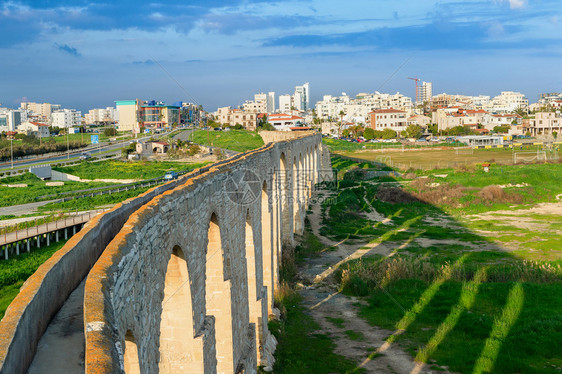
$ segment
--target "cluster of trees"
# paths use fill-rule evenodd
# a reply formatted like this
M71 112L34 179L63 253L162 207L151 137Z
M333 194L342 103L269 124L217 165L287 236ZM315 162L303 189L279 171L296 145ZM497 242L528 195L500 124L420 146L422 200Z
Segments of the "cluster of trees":
M67 150L67 144L62 142L57 142L53 139L44 138L42 142L33 135L18 134L14 137L23 141L20 143L13 144L13 157L16 158L33 155L39 155L54 152L63 152ZM5 161L11 159L11 145L9 140L4 139L0 140L0 160ZM78 141L70 141L68 145L68 149L76 149L87 146L86 144L82 144Z
M363 131L363 136L366 140L377 139L394 139L398 137L398 136L397 132L393 130L388 128L381 131L379 130L375 130L371 128L366 128L364 132Z

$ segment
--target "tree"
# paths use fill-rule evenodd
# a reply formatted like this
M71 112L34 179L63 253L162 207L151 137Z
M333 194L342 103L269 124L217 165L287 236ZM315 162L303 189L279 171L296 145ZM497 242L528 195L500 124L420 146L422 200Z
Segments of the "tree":
M558 132L557 131L553 131L552 134L555 140L556 139L557 139Z
M434 136L439 134L438 125L436 124L429 124L428 127L428 131L432 133Z
M344 137L348 137L350 134L350 130L348 129L344 129L342 133Z
M407 127L405 131L406 131L408 137L417 139L421 136L423 132L422 128L418 125L411 125Z
M529 130L527 130L525 134L525 136L530 137L531 135L531 134Z
M387 128L385 128L382 132L382 138L386 140L387 139L395 139L397 136L396 130L395 132L394 130Z
M363 135L366 140L370 140L375 138L375 131L371 128L369 127L365 129Z
M494 132L497 133L508 133L509 129L510 129L510 125L502 125L500 126L495 126L493 129Z
M113 136L115 136L117 133L116 129L113 127L109 127L104 129L104 135L108 137Z

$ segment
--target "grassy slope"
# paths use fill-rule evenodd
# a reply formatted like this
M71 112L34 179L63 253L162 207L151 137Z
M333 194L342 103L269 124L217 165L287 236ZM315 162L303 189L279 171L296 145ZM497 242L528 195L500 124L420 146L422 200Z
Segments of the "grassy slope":
M378 186L360 181L342 181L336 200L323 206L324 216L322 233L338 240L394 244L395 248L407 243L389 260L376 257L350 263L339 270L340 289L345 293L365 297L369 304L361 308L361 315L374 325L393 330L404 328L407 332L388 339L404 345L417 359L425 361L433 360L458 372L542 373L557 372L562 368L562 349L557 342L562 341L562 317L559 312L562 305L562 260L559 235L539 232L524 233L523 245L532 250L504 252L498 239L510 232L517 238L522 230L502 222L479 220L474 223L461 223L438 207L422 203L386 203L376 199ZM529 188L524 191L527 203L554 201L554 196L562 192L562 164L505 167L495 174L485 174L478 171L453 172L444 180L478 189L490 184L527 183ZM356 212L370 211L371 207L392 220L391 226L374 224ZM412 241L417 238L435 240L459 240L467 244L437 243L425 248ZM553 231L562 225L562 217L530 216L537 221L549 224ZM431 226L424 221L425 216L447 218L451 224L450 228ZM471 211L478 212L504 208L506 204L479 202ZM361 166L347 160L335 159L333 164L340 169ZM440 273L456 263L460 265L452 276L440 280ZM473 252L470 245L486 245L488 250ZM460 217L466 209L450 208L451 212ZM537 259L538 253L542 261L538 264L521 261L525 259ZM491 232L485 236L471 231L479 228ZM372 206L363 201L366 196Z
M195 143L206 145L242 152L258 148L264 145L264 142L258 133L245 130L217 131L210 131L198 130L194 132L192 139Z
M188 164L175 162L157 161L124 162L120 161L109 160L105 161L92 163L88 162L83 162L78 165L69 167L59 167L54 169L58 171L78 176L85 179L146 179L155 178L164 175L166 171L172 170L179 171L194 169L205 165L204 163L194 164Z
M59 249L64 245L65 241L52 244L48 247L44 247L33 251L29 253L24 253L19 256L12 258L7 261L4 260L0 261L0 318L3 317L6 309L19 292L20 288L28 277L32 275L42 263L43 263L55 253Z
M37 197L49 195L68 191L85 189L113 185L113 184L93 182L89 183L75 182L67 182L62 186L46 186L46 182L41 180L31 173L27 173L20 175L1 179L0 184L27 184L29 187L21 188L13 188L0 186L0 196L3 196L0 200L0 206L6 206L22 204L34 202Z

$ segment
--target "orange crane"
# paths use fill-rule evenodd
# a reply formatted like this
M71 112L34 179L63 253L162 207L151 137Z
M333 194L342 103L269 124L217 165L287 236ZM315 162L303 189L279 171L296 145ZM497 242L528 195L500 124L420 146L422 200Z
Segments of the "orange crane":
M415 85L416 103L420 102L419 101L419 97L418 82L422 79L409 77L407 79L413 80L415 81Z

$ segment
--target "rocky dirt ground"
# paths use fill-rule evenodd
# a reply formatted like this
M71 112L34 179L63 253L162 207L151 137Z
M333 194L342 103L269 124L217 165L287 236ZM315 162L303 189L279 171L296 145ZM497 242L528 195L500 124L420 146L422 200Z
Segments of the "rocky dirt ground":
M358 306L362 303L361 299L346 296L338 292L336 284L332 277L335 270L342 264L350 260L372 255L392 256L399 250L408 246L409 242L399 244L395 242L373 242L368 244L348 241L336 242L320 234L320 227L322 220L320 203L313 200L308 216L311 232L327 247L319 256L311 258L299 269L302 283L300 292L303 297L303 302L310 314L320 326L318 333L330 336L336 345L335 352L356 362L358 366L365 369L369 373L448 373L448 368L419 363L397 343L390 344L385 341L391 334L400 334L402 331L389 331L370 325L357 315ZM562 217L562 202L557 203L541 204L522 210L492 212L466 217L467 221L476 220L499 220L516 227L535 230L547 228L544 222L539 222L527 216L535 214L544 214ZM498 249L498 243L467 243L452 239L434 240L415 238L416 243L424 247L437 244L462 245L473 251ZM459 226L457 222L448 217L425 217L427 224L444 227ZM366 217L375 222L381 221L392 229L390 220L385 221L385 217L373 211ZM326 190L316 191L323 196L329 196L330 192ZM484 235L484 230L476 233ZM505 246L506 252L511 249Z

